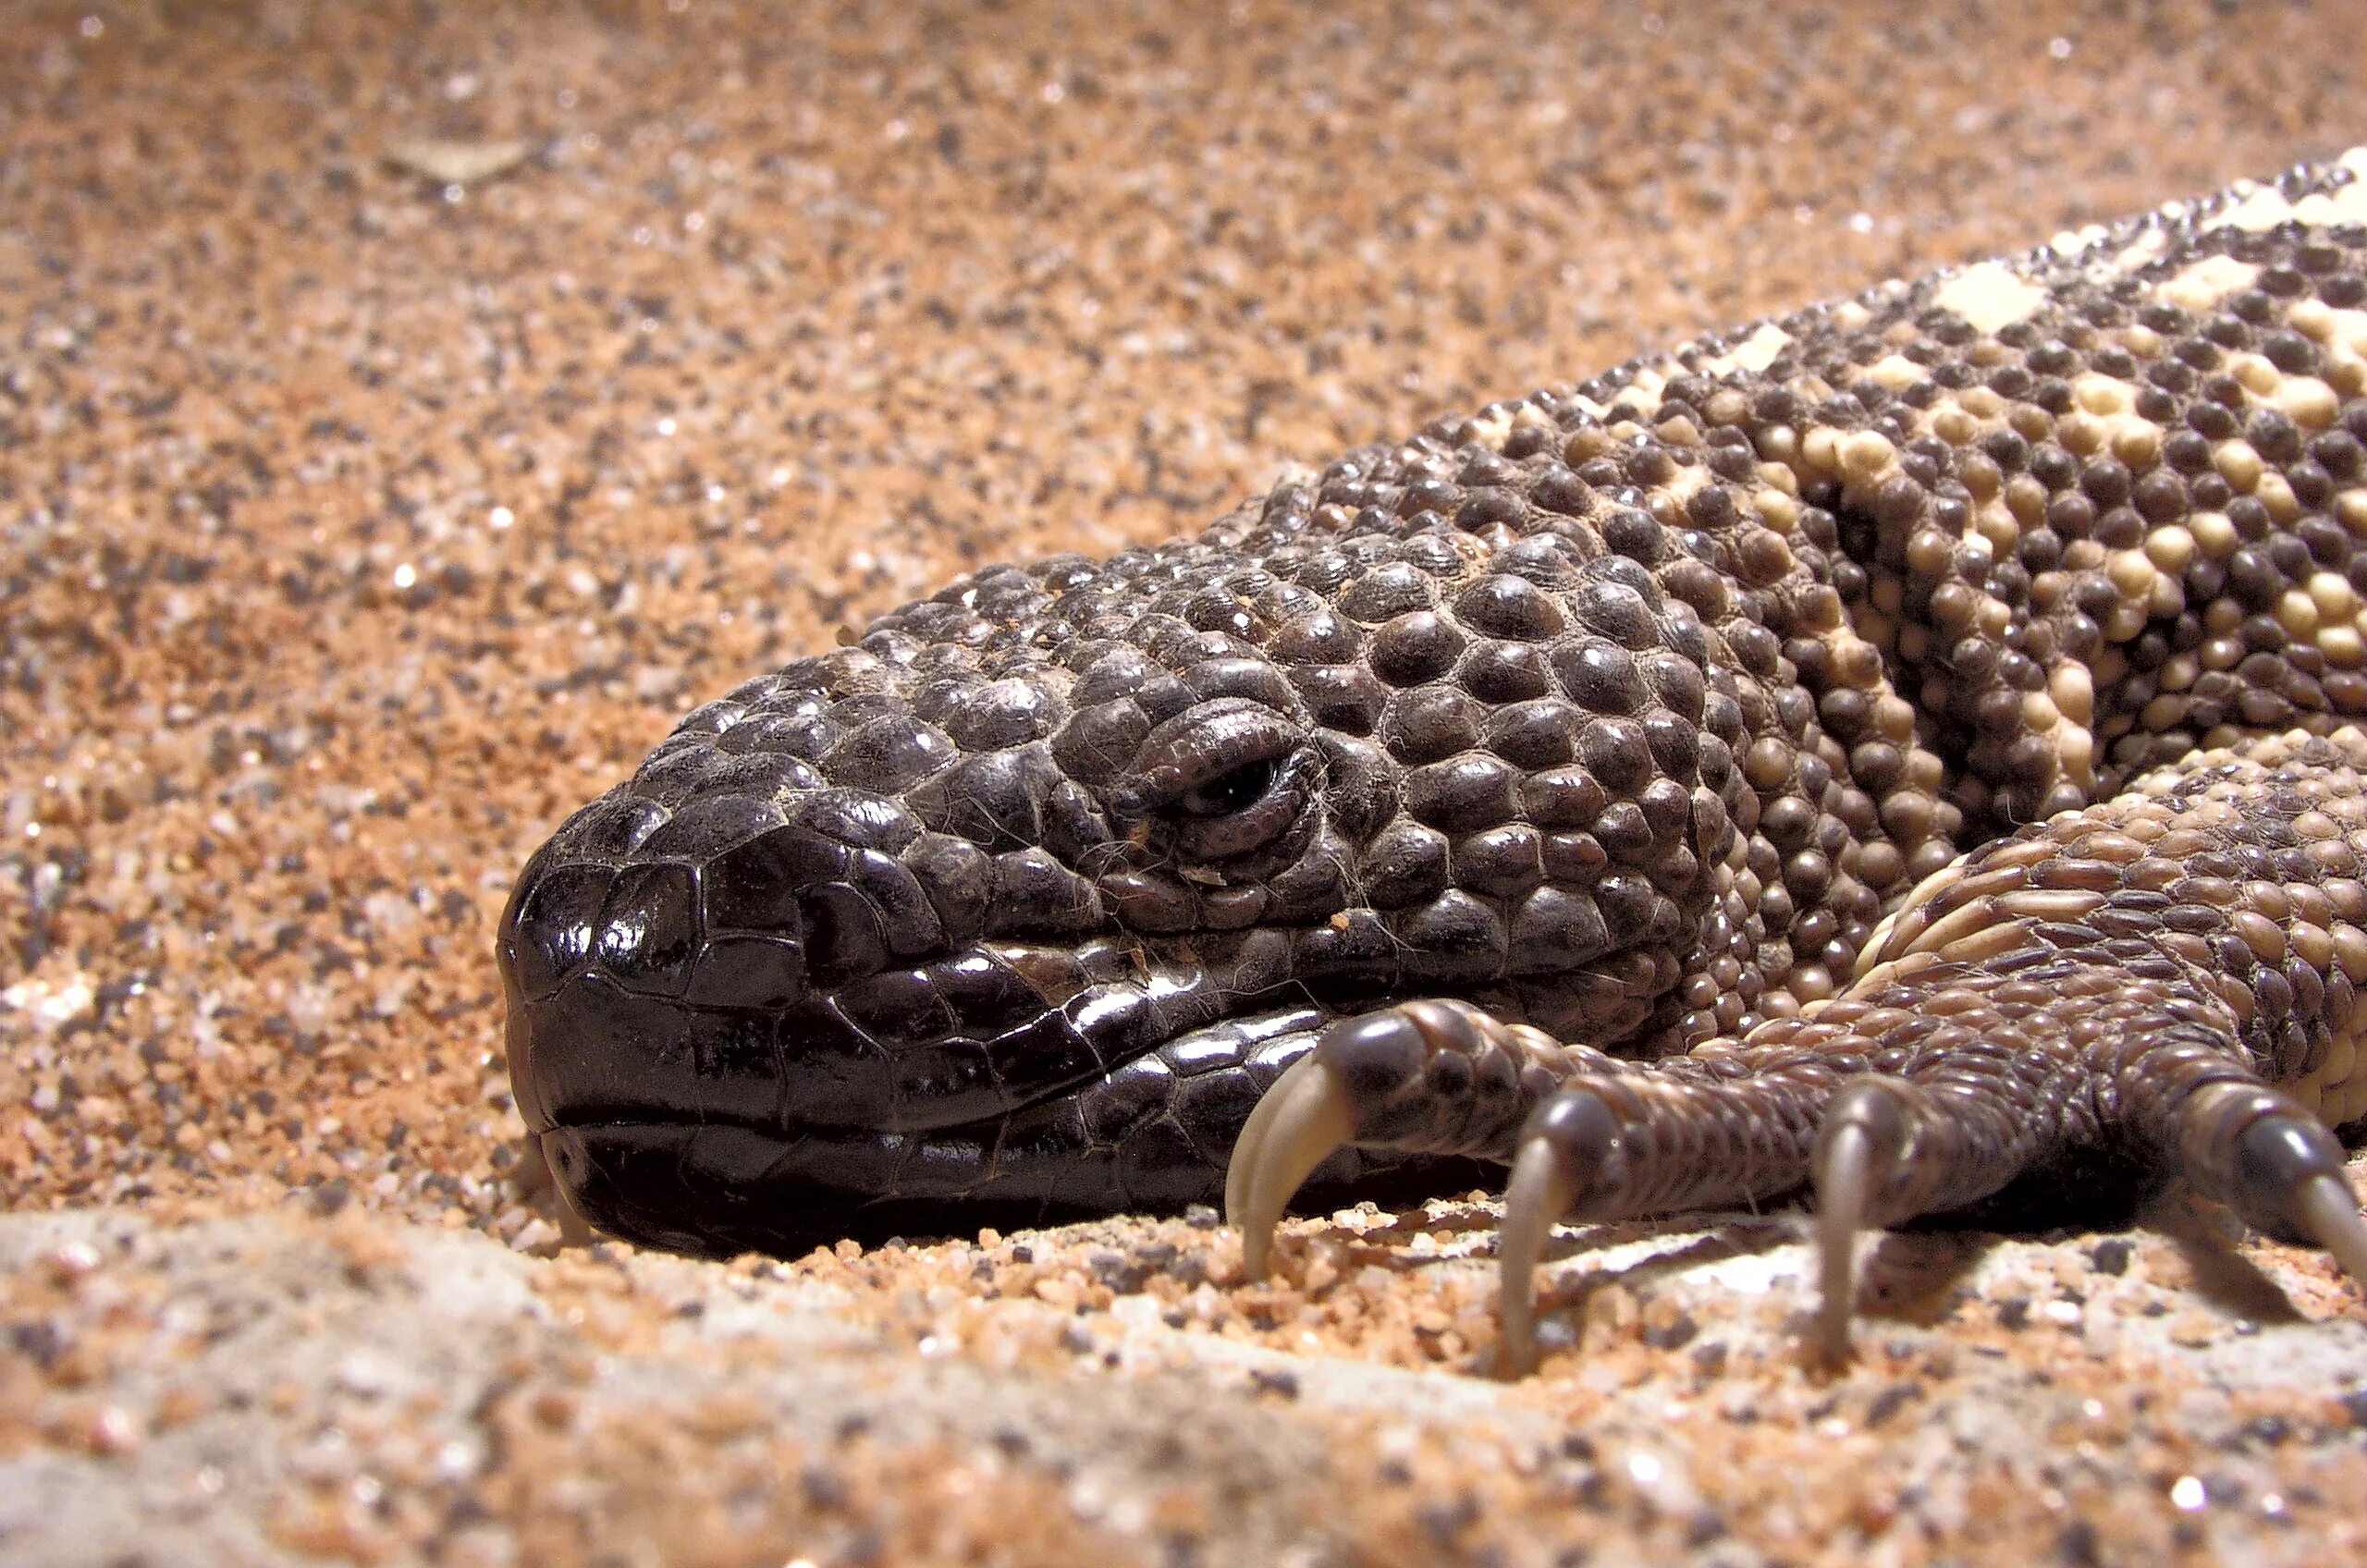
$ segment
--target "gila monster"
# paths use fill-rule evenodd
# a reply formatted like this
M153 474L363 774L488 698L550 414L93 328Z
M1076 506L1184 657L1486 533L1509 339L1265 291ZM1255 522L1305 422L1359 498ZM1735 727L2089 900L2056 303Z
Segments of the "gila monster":
M1511 1167L1500 1250L1508 1353L1532 1344L1533 1269L1553 1223L1811 1199L1825 1348L1845 1346L1859 1232L1947 1210L2051 1219L2176 1176L2271 1234L2320 1244L2367 1282L2367 1237L2333 1129L2367 1113L2367 148L2260 183L1696 341L1297 473L1186 542L984 570L691 713L627 780L567 820L521 874L497 935L517 1103L574 1205L594 1224L635 1241L706 1255L1225 1200L1254 1276L1287 1203L1467 1186L1480 1166Z

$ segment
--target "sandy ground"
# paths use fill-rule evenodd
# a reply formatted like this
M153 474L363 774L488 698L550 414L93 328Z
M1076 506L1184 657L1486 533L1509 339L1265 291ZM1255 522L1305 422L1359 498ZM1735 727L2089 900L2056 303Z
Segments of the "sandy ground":
M2367 1305L2314 1255L2263 1244L2177 1205L2128 1237L1925 1235L1886 1243L1858 1366L1818 1375L1792 1349L1801 1254L1784 1220L1568 1233L1541 1378L1496 1382L1484 1203L1299 1223L1275 1285L1240 1287L1234 1239L1181 1218L724 1267L571 1246L520 1188L489 943L510 873L562 815L617 778L691 704L977 562L1164 536L1209 518L1279 468L1713 326L2132 210L2367 139L2358 15L2343 7L1950 6L1911 21L1886 6L760 7L677 0L572 7L6 6L0 107L0 1556L13 1562L2336 1562L2367 1551Z

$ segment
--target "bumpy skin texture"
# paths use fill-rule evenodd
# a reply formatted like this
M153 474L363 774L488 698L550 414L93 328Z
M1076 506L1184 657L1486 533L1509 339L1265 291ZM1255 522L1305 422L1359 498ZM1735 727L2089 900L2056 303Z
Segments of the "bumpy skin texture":
M1513 1161L1556 1211L1640 1212L1785 1196L1843 1170L1868 1223L1972 1204L2077 1170L2184 1173L2271 1227L2309 1234L2278 1195L2332 1158L2323 1130L2367 1115L2358 985L2367 981L2367 741L2344 728L2367 697L2367 155L2357 154L2016 257L1877 288L1351 453L1175 545L982 572L694 713L625 782L568 821L521 875L499 935L518 1103L582 1212L614 1232L683 1250L793 1249L836 1234L932 1231L1212 1199L1251 1108L1319 1038L1340 1127L1308 1144L1314 1198L1471 1180L1467 1160Z

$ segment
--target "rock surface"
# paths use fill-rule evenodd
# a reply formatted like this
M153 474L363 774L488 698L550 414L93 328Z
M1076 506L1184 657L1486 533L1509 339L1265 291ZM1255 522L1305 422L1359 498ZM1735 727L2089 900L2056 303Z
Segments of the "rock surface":
M1519 1385L1492 1379L1486 1204L1447 1201L1392 1218L1364 1208L1307 1224L1275 1284L1242 1288L1233 1237L1187 1221L1128 1221L930 1246L707 1266L606 1244L533 1260L484 1235L352 1212L326 1220L264 1215L162 1226L128 1212L13 1216L0 1222L12 1356L0 1385L0 1536L11 1562L356 1561L698 1562L1417 1562L1836 1561L1882 1547L1895 1561L2013 1555L2116 1562L2138 1548L2262 1562L2321 1562L2361 1545L2354 1501L2367 1483L2367 1320L2314 1256L2242 1256L2200 1215L2165 1216L2172 1234L2036 1243L1929 1234L1884 1243L1858 1366L1835 1376L1805 1368L1794 1345L1804 1251L1783 1221L1741 1220L1708 1231L1635 1227L1572 1238L1548 1375Z
M504 8L11 6L0 91L0 1559L15 1562L2346 1562L2367 1550L2367 1305L2316 1256L2258 1242L2174 1199L2129 1234L1912 1234L1883 1243L1854 1367L1819 1373L1793 1348L1802 1254L1784 1218L1566 1232L1551 1274L1543 1375L1494 1381L1489 1206L1474 1197L1294 1224L1275 1284L1243 1287L1233 1237L1177 1218L712 1267L566 1239L519 1158L487 946L510 872L562 814L611 781L697 699L986 557L1114 546L1196 525L1279 467L1723 324L2195 191L2367 137L2356 21L2341 6L2035 13L2028 6L1605 8L763 7L667 1Z

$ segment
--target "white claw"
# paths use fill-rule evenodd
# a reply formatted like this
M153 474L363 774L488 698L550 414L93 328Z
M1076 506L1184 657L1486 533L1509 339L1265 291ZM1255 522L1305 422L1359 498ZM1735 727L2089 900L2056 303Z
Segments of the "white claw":
M2295 1193L2295 1207L2301 1223L2310 1234L2362 1289L2367 1289L2367 1219L2362 1219L2355 1195L2345 1182L2332 1175L2321 1174L2305 1180Z
M1821 1296L1811 1331L1816 1350L1828 1360L1839 1361L1847 1355L1857 1289L1857 1251L1872 1180L1873 1141L1866 1127L1846 1122L1832 1129L1821 1147L1814 1177L1817 1196L1816 1236Z
M1242 1232L1245 1274L1252 1281L1266 1278L1274 1230L1292 1197L1320 1161L1353 1137L1354 1123L1346 1091L1331 1067L1309 1054L1283 1072L1255 1109L1238 1138L1226 1174L1227 1221Z
M1227 1166L1224 1197L1225 1223L1237 1229L1242 1226L1245 1207L1257 1165L1256 1155L1286 1096L1282 1091L1301 1063L1294 1062L1256 1103L1238 1134Z
M1504 1194L1504 1218L1499 1233L1500 1305L1502 1336L1502 1372L1514 1378L1527 1373L1535 1364L1535 1275L1553 1226L1576 1198L1577 1184L1552 1145L1541 1138L1531 1138L1522 1145Z

